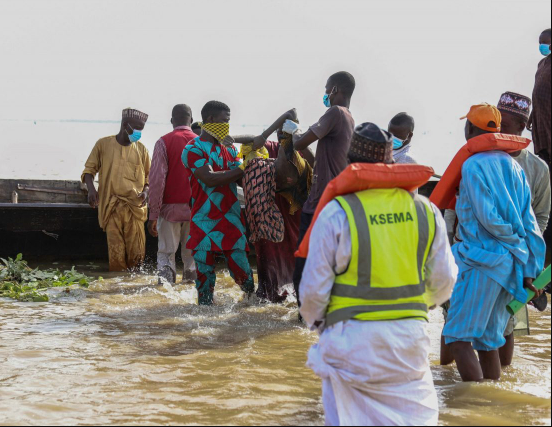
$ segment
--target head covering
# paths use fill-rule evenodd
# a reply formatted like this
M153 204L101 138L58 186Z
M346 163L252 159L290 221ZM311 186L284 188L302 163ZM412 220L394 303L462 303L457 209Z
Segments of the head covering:
M130 108L127 108L122 111L122 116L123 120L134 119L136 119L145 124L147 121L149 116L146 114L138 110Z
M348 156L353 161L361 163L380 163L393 164L393 138L392 134L382 129L374 123L364 123L356 127L351 141L351 145Z
M501 128L502 118L500 111L494 106L487 103L484 103L472 106L468 114L460 119L461 120L467 119L475 126L483 130L496 133L500 132Z
M531 107L532 103L531 98L512 92L507 92L502 95L498 104L498 110L501 112L507 112L515 115L527 121L529 120L531 111Z
M230 132L230 127L229 123L199 123L200 127L207 133L213 137L217 140L222 144Z

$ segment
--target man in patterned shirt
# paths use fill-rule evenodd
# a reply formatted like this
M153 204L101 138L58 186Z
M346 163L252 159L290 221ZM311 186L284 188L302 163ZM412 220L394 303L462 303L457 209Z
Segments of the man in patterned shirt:
M221 102L211 101L206 104L201 112L203 121L201 135L187 145L182 155L183 164L192 172L190 179L192 191L192 218L187 248L191 250L197 267L196 287L198 291L198 301L200 305L212 305L216 280L215 265L215 257L222 254L225 258L231 275L244 292L251 294L254 290L253 274L247 257L248 247L244 225L241 218L241 207L238 199L237 182L243 178L243 167L238 158L238 151L233 144L224 146L223 142L229 134L230 108Z

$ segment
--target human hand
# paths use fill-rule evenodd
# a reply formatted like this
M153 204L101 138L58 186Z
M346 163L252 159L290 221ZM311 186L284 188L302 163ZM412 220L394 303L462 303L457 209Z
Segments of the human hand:
M88 204L93 208L97 208L99 204L99 197L98 193L95 189L95 188L88 192Z
M157 224L158 221L156 220L149 220L148 223L148 230L149 234L153 237L158 237Z
M297 120L298 117L297 112L297 111L294 107L287 112L285 114L287 118L287 119L292 120Z
M284 124L282 128L282 131L288 134L294 135L299 129L299 125L296 123L288 119Z
M145 207L148 201L149 192L147 189L143 189L145 190L137 196L142 200L140 207Z
M235 143L235 141L233 137L229 135L224 139L223 144L223 145L227 147L227 148L232 147Z
M542 295L543 291L544 290L539 290L533 285L534 279L532 278L524 278L523 287L535 293L535 295L532 301L537 299Z

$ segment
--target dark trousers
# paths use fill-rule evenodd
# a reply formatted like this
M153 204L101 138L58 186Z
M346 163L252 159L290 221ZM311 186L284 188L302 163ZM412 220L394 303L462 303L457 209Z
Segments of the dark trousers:
M306 258L296 258L295 264L295 268L293 276L293 282L299 306L300 306L299 292L299 288L301 281L303 272L306 262ZM314 215L302 212L301 216L299 232L298 245L300 245L308 230L312 222Z

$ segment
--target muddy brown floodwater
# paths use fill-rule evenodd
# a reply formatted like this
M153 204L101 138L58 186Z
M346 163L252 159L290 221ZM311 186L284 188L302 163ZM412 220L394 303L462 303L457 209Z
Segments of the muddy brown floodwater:
M196 293L192 285L158 286L153 275L104 276L104 280L91 286L89 290L76 289L67 294L57 290L50 290L50 303L21 303L0 299L0 425L94 425L117 424L258 425L324 425L320 382L305 365L308 347L317 341L317 336L298 324L295 304L291 301L284 305L264 305L254 301L242 301L242 295L226 273L220 272L215 307L201 308L195 305ZM500 383L462 384L454 367L438 367L438 354L442 317L439 310L431 313L432 368L440 400L442 425L551 425L551 359L550 312L549 308L544 314L531 311L532 336L519 338L514 365L506 370Z

